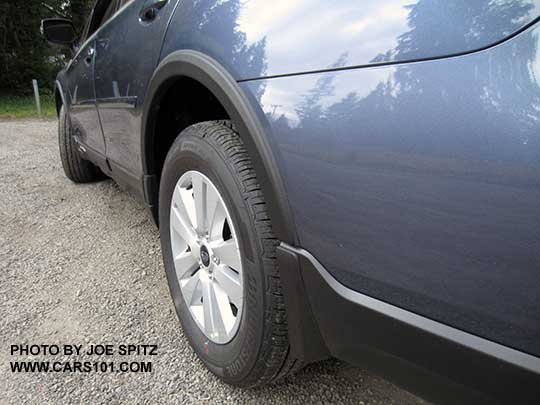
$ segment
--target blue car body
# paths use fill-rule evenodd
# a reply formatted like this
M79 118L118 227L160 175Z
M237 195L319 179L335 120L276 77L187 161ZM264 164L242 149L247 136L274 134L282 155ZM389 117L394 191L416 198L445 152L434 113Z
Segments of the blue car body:
M241 133L253 154L276 220L284 268L291 268L287 299L291 318L299 325L290 333L300 355L312 360L330 355L372 368L416 390L424 378L434 399L454 398L441 388L444 381L456 392L463 390L504 399L520 397L528 401L537 394L540 369L540 25L540 2L532 0L499 1L433 0L305 1L169 0L152 21L141 20L141 10L156 0L122 1L114 16L87 38L57 80L57 101L68 106L75 131L88 156L114 178L136 192L155 212L160 163L154 152L160 135L158 110L166 89L175 77L187 77L200 83L214 95Z

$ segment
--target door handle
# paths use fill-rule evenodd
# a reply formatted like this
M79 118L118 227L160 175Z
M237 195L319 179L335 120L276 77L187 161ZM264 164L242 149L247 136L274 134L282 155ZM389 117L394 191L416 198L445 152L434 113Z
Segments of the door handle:
M91 66L93 61L93 58L95 53L95 49L94 47L90 47L87 52L87 55L84 60L86 65L89 66Z
M152 21L157 17L158 13L168 2L168 0L154 0L151 4L145 5L139 14L140 20L144 22L148 22Z

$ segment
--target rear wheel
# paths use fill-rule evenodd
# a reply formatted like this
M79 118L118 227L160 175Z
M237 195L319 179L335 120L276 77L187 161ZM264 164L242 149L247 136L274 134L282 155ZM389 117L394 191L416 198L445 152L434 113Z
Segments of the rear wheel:
M159 202L160 230L165 267L172 297L186 336L198 355L209 369L227 383L243 387L260 385L274 381L299 368L301 364L289 356L289 347L284 299L276 263L277 240L274 235L264 199L249 157L238 135L228 122L206 122L191 126L182 132L172 146L166 159L161 181Z
M64 172L67 177L72 181L76 183L86 183L101 180L104 176L100 169L90 162L82 158L77 149L77 145L72 136L71 124L68 114L63 105L60 110L59 119L59 128L58 130L60 155Z

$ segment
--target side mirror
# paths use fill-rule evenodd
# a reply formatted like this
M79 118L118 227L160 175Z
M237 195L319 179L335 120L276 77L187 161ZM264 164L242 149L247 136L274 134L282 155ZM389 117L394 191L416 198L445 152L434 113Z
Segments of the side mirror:
M74 27L71 21L67 19L59 18L51 18L42 20L41 25L41 30L42 34L49 43L57 45L69 47L74 43L76 39L76 35Z

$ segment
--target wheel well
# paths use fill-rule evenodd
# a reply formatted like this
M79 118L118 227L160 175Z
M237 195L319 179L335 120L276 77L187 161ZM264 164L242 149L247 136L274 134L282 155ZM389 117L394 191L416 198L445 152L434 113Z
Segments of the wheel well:
M155 175L156 185L159 183L165 159L172 144L182 130L196 123L213 120L231 119L222 105L209 89L196 80L188 77L178 77L167 81L160 90L156 99L152 101L153 117L150 126L145 149L148 174ZM156 187L151 197L154 203L157 202L158 187Z

